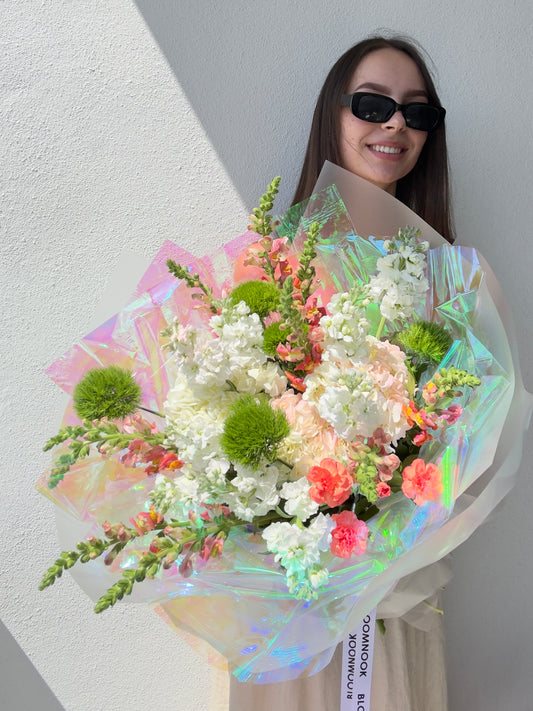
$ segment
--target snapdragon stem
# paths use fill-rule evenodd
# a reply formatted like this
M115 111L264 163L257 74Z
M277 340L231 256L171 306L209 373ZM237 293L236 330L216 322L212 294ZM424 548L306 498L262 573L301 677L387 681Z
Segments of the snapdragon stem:
M383 315L382 317L378 327L375 338L379 340L382 334L386 319Z

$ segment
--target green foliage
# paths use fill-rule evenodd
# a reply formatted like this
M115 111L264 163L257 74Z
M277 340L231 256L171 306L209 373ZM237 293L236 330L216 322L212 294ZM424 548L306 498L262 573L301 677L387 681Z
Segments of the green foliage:
M252 468L258 468L262 461L273 462L276 458L277 446L289 433L290 429L284 413L280 410L271 408L269 403L263 399L246 394L234 402L224 426L224 431L221 437L221 445L222 449L230 461L248 466Z
M251 222L250 228L262 236L269 236L272 232L273 228L271 215L269 214L273 206L275 197L278 192L278 187L281 179L278 175L269 185L265 194L260 198L259 207L254 208L250 216Z
M453 342L452 338L445 328L435 322L419 321L412 324L406 329L396 334L393 340L406 354L408 363L417 381L419 380L422 373L432 365L440 363L450 348Z
M73 395L73 405L81 420L120 419L132 414L139 408L141 400L141 389L131 372L116 366L110 366L103 368L91 369L76 386Z
M271 282L257 280L253 280L238 285L232 292L230 297L232 305L237 305L240 301L244 301L250 309L251 312L258 314L261 319L267 318L269 313L278 309L280 298L280 292L276 285Z
M375 504L370 502L363 494L357 495L354 512L358 519L365 522L369 520L379 512L378 508Z
M401 252L401 247L408 246L413 248L416 253L421 253L427 251L427 243L419 242L418 239L421 235L420 229L411 226L407 226L404 228L400 228L397 235L392 239L386 241L385 246L388 252Z

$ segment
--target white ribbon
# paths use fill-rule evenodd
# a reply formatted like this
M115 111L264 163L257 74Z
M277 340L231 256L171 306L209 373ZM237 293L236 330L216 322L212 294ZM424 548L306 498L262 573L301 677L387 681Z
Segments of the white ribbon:
M376 607L369 614L364 617L357 629L346 638L343 643L341 686L341 711L370 711L370 702L376 614Z

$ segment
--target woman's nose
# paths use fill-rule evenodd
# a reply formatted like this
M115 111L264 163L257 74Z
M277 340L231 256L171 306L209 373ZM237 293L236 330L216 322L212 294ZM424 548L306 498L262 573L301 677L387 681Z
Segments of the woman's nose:
M390 118L390 119L382 124L382 128L389 130L401 130L406 128L406 124L405 119L401 111L397 110Z

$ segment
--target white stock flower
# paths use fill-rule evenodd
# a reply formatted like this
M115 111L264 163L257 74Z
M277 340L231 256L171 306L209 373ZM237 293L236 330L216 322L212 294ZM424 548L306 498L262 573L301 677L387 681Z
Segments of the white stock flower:
M303 477L293 482L288 482L284 483L281 489L281 497L286 500L284 507L286 513L292 516L296 516L304 523L310 516L318 511L319 505L309 497L309 490L311 485L305 477Z
M263 530L262 535L267 544L267 549L275 554L275 560L280 563L289 573L299 570L304 570L320 562L320 553L329 549L331 529L335 527L331 518L320 513L307 528L285 522L276 522L271 524Z
M368 300L361 300L361 287L355 287L348 292L340 292L333 295L327 307L328 313L320 319L320 326L324 334L323 346L324 350L323 360L341 359L348 357L360 356L365 350L365 338L371 325L365 315L365 307Z
M281 474L280 470L274 466L267 467L264 472L249 469L238 465L236 475L228 485L228 489L224 495L224 501L238 517L251 522L255 516L262 516L275 509L280 500L279 489Z
M388 253L377 260L377 274L370 279L367 292L370 299L380 305L380 311L385 318L391 320L399 318L406 319L410 317L427 292L429 285L425 274L426 262L424 253L428 248L428 242L418 242L416 238L418 232L411 227L404 230L400 230L397 238L385 241L384 246Z
M408 382L408 373L403 352L387 341L382 342L372 336L366 336L368 355L364 360L347 359L336 363L323 362L304 380L307 388L302 397L315 406L320 416L332 426L337 436L348 441L372 436L377 429L381 428L391 440L395 441L407 431L408 427L403 408L409 403Z
M327 581L328 571L321 563L321 552L328 550L331 538L331 530L335 527L331 517L320 513L307 528L285 522L275 522L266 527L262 533L263 538L269 551L275 554L275 560L285 569L287 584L290 592L302 599L310 599L316 597L316 589Z
M190 470L185 472L182 470L179 475L172 479L162 474L157 475L154 488L152 495L156 494L160 494L158 507L169 515L169 517L179 520L187 520L190 509L198 513L204 501L201 494L199 481Z

